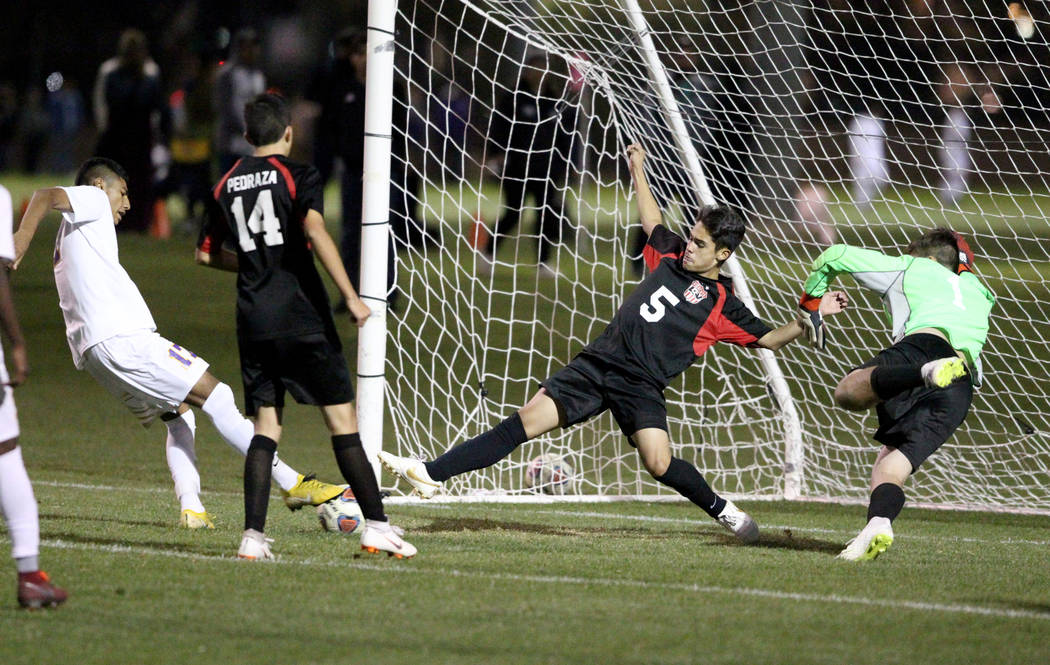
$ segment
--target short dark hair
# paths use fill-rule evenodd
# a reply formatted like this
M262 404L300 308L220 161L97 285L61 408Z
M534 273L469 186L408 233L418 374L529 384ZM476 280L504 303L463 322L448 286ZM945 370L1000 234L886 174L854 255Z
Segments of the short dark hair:
M954 231L945 227L939 227L925 233L911 242L906 249L906 253L913 256L932 257L939 263L953 272L957 269L959 262L959 250L956 240L956 235Z
M78 186L89 185L96 179L100 177L108 180L114 177L121 179L127 182L128 178L127 173L121 165L112 159L97 156L88 159L80 166L75 177L74 184Z
M277 142L282 136L286 128L291 124L290 113L286 100L281 96L271 92L266 92L258 95L246 104L244 108L244 116L247 140L254 146L261 146Z
M731 252L736 250L743 240L746 230L746 223L736 210L726 205L709 205L701 208L698 215L698 221L703 224L715 243L715 249L728 248Z

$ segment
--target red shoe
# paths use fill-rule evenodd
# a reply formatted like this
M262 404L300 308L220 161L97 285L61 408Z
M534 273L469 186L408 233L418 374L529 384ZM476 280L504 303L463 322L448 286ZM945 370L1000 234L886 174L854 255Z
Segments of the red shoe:
M31 609L38 609L42 607L56 607L67 599L68 593L63 589L51 584L49 577L44 571L38 571L31 573L19 573L17 598L21 607Z

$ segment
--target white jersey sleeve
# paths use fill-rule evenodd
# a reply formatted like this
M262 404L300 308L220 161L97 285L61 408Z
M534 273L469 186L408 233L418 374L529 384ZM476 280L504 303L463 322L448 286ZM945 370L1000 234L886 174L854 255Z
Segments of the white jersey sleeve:
M76 225L98 221L104 221L113 222L113 214L108 198L102 189L92 186L61 187L68 196L72 210L72 214L65 217L69 223Z
M13 209L11 196L7 189L0 185L0 259L9 260L14 260L15 256L13 240Z

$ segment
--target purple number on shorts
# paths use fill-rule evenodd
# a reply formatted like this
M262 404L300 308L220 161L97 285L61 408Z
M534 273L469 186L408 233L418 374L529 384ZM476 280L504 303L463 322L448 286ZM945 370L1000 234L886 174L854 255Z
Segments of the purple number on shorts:
M172 346L169 350L169 356L187 367L192 364L192 359L196 358L196 354L187 351L177 344L172 344ZM180 353L188 353L190 358L185 357Z

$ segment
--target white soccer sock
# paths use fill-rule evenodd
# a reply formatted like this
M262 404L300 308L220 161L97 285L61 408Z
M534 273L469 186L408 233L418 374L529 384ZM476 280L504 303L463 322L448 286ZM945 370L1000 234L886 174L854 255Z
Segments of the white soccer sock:
M246 455L254 433L254 426L251 421L245 418L236 405L232 389L226 383L218 383L202 406L202 410L211 420L216 429L226 442L242 455ZM297 484L299 474L275 455L272 472L272 478L283 490L289 490Z
M206 512L200 498L200 476L196 466L195 445L195 417L192 411L187 411L178 417L164 422L167 428L166 451L167 462L174 482L174 489L182 511L187 509L197 512Z
M11 451L0 455L0 505L12 543L12 555L15 559L36 558L39 553L39 528L37 503L24 464L20 447L16 447Z

